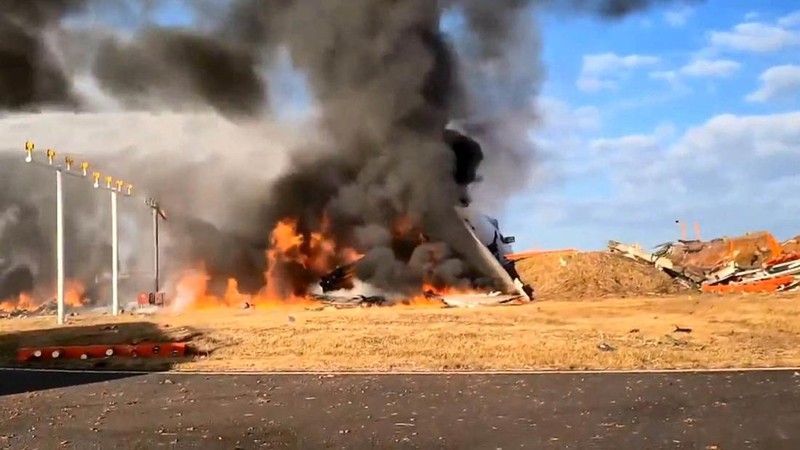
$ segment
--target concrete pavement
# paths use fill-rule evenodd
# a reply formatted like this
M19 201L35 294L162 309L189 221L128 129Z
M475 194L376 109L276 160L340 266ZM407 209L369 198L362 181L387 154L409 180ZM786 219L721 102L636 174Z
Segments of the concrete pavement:
M262 448L373 448L472 449L551 448L600 449L657 448L681 449L800 448L800 375L793 371L751 372L612 374L462 375L182 375L173 373L126 376L114 374L76 374L2 371L0 377L0 448L150 449L163 448L243 449Z

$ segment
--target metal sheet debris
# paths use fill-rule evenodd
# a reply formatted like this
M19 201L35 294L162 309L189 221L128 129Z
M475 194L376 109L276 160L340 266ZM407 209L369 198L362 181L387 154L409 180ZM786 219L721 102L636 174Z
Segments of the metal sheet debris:
M733 293L780 292L800 289L800 253L788 250L789 246L779 244L769 232L754 232L735 238L722 238L706 242L698 241L681 241L665 243L657 247L654 252L649 253L637 245L630 245L612 241L608 245L610 251L638 260L647 262L676 278L685 280L704 292L715 293Z
M383 306L388 304L387 299L381 296L366 296L362 295L354 296L341 296L322 294L317 294L310 297L323 305L339 309L363 307Z
M441 295L437 296L449 307L473 308L474 307L500 306L505 305L527 303L527 297L522 295L511 295L481 294L477 293L475 294Z
M529 303L527 297L519 294L503 294L498 292L486 293L442 294L426 292L424 297L434 305L438 302L444 307L465 308L509 305ZM325 307L329 307L337 309L389 306L397 302L392 302L381 296L340 296L324 294L318 294L311 297Z

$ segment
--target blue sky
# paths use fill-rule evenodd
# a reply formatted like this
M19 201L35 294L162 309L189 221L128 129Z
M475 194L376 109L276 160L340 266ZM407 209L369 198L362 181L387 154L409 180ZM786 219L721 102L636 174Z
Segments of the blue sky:
M681 237L677 218L690 224L697 220L704 238L768 229L781 239L800 234L800 205L790 194L800 186L800 5L791 0L765 2L712 0L693 7L660 7L614 22L545 14L540 19L544 44L543 57L548 74L538 105L546 123L535 131L541 181L514 198L505 214L504 228L517 236L517 249L572 247L587 249L603 248L608 240L634 241L649 246Z
M751 1L712 0L687 6L662 5L617 21L542 12L531 26L539 27L547 76L540 96L531 96L543 119L532 132L536 147L536 165L530 187L514 195L501 219L504 231L517 237L516 249L574 247L599 250L609 239L636 242L649 246L680 237L677 218L691 225L697 220L705 238L768 229L781 240L800 233L800 201L791 194L800 191L800 7L795 0ZM290 109L304 99L301 81L284 70L270 88L281 109ZM178 0L153 13L161 23L182 24L192 21Z

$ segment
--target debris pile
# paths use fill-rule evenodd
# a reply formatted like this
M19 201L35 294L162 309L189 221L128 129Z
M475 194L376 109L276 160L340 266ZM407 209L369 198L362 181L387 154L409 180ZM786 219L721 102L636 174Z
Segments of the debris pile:
M32 309L28 308L22 308L11 310L0 310L0 319L19 318L34 316L45 316L57 314L57 303L55 299L50 301Z
M444 294L430 291L425 292L422 298L392 301L383 296L368 296L362 295L346 296L327 294L318 294L310 296L324 307L329 307L337 309L360 308L386 306L398 304L411 305L418 305L422 304L445 308L466 308L507 305L516 305L527 303L528 299L519 294L503 294L499 292L483 293L479 292L449 293Z
M722 293L737 292L776 292L800 289L800 239L794 238L780 244L770 232L760 231L733 238L726 237L709 241L689 240L681 240L658 245L653 253L646 252L641 246L624 244L614 241L609 242L610 252L622 255L634 260L650 264L685 284L700 289L704 292Z
M363 295L345 296L341 296L322 294L315 294L310 297L325 306L338 309L342 309L364 307L382 306L387 304L387 299L382 296L367 296Z
M599 298L611 296L617 297L671 294L680 292L683 288L668 275L648 264L606 252L578 252L571 249L566 251L534 253L521 258L517 264L518 271L525 281L535 287L540 298L575 299Z

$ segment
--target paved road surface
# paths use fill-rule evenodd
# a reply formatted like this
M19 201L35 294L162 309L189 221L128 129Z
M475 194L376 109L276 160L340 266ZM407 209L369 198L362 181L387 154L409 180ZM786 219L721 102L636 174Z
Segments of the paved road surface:
M800 375L792 371L689 374L449 375L329 376L221 376L158 374L131 376L79 374L51 374L0 371L0 448L141 449L361 448L484 449L540 448L607 449L736 449L741 448L800 449Z

